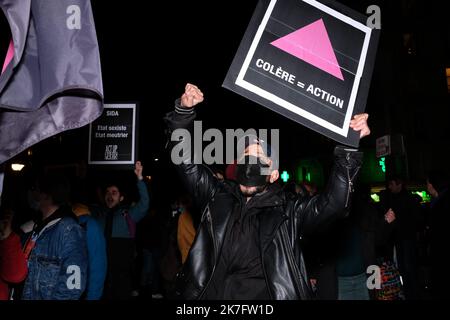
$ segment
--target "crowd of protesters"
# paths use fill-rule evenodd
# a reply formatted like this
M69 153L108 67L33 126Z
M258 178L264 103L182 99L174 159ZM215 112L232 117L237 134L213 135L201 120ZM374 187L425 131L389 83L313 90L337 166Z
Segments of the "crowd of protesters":
M0 300L103 300L200 298L207 299L304 299L327 300L395 300L448 299L445 254L448 245L447 228L450 214L449 199L449 178L442 172L429 172L425 185L433 200L428 204L408 190L406 180L398 175L389 176L379 202L374 202L370 196L370 188L346 177L356 177L361 164L361 153L336 147L334 170L325 189L321 191L313 181L304 181L280 186L277 170L271 170L268 175L260 175L259 169L273 167L271 155L264 153L262 140L248 140L242 158L256 158L254 164L236 162L223 170L185 163L178 167L187 185L186 192L164 205L156 205L144 176L141 162L137 161L134 168L137 193L136 201L127 198L125 187L113 179L103 187L95 204L89 203L86 186L78 182L71 182L62 175L46 174L35 181L27 194L30 219L18 225L13 222L17 216L24 216L8 198L8 192L4 192L0 209ZM171 130L186 126L195 118L194 106L203 100L203 95L197 87L187 84L185 93L176 102L176 109L165 118ZM367 115L363 114L352 120L351 127L361 132L361 137L370 133L366 123Z
M264 142L254 137L246 137L244 153L232 164L221 170L184 161L177 166L187 192L163 205L158 197L151 197L140 160L135 163L134 172L138 197L132 202L125 191L131 189L113 178L100 192L95 204L89 203L86 186L79 182L70 181L61 174L45 174L34 182L27 192L28 215L18 212L5 191L0 208L0 300L78 300L181 299L185 298L222 299L408 300L449 298L444 255L448 246L447 227L450 214L449 199L449 178L442 172L429 172L425 185L433 201L425 203L408 189L405 178L397 175L389 176L378 203L372 201L369 187L358 183L357 175L361 166L362 153L355 150L337 147L334 153L335 163L326 188L319 190L313 180L281 186L274 156ZM183 95L175 102L175 110L165 117L170 132L179 128L188 128L195 118L195 105L203 101L203 93L195 86L188 84ZM370 133L367 123L368 114L360 114L350 122L350 127L364 136ZM16 216L29 216L29 221L23 221L18 225L13 223Z
M57 176L47 175L38 182L34 191L36 202L34 219L15 228L12 220L19 214L4 197L1 209L0 232L0 299L46 299L80 299L95 300L176 298L177 277L187 259L199 224L197 211L190 196L182 193L165 211L150 204L150 193L142 176L142 166L138 161L135 172L139 197L135 203L126 202L119 186L111 182L104 190L103 201L94 205L83 202L80 192L71 192L67 180ZM319 233L302 239L308 276L314 300L383 300L404 299L408 300L448 298L445 258L447 244L446 229L450 213L447 176L441 172L430 172L426 182L427 191L431 196L431 202L424 202L409 190L404 179L396 174L386 180L386 189L379 193L380 201L375 203L370 196L370 188L359 183L356 187L349 216L332 224ZM314 198L320 191L312 181L284 185L286 192ZM381 281L378 286L369 287L371 276L379 274ZM228 169L226 174L218 174L219 179L235 179ZM370 266L380 267L373 271Z

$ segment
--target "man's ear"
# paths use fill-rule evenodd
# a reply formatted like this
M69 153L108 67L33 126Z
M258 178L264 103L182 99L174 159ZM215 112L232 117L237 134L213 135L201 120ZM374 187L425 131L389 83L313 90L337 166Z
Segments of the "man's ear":
M277 170L273 170L270 175L269 181L271 182L269 183L273 183L277 181L279 177L279 171Z
M120 202L122 202L124 200L124 196L120 196L119 201Z

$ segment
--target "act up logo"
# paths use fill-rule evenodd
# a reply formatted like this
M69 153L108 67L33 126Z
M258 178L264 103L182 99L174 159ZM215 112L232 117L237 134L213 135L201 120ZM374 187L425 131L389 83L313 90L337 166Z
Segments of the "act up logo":
M367 17L363 14L330 0L260 0L222 86L341 143L357 147L359 143L359 135L348 127L353 115L364 112L374 63L379 31L371 29L365 25Z
M320 19L306 26L271 43L273 45L300 59L301 59L322 70L344 81L344 79L332 47L329 37L322 19Z

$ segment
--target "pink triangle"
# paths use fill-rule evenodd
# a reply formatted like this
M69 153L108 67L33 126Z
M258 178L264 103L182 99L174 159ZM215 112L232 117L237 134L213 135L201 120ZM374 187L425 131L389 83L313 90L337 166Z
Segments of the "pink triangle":
M342 80L344 80L340 67L338 63L326 29L322 19L318 20L287 35L272 42L271 44L284 51L330 74Z
M1 73L3 73L6 68L13 58L14 56L14 44L12 40L11 40L9 44L9 46L7 52L2 69Z

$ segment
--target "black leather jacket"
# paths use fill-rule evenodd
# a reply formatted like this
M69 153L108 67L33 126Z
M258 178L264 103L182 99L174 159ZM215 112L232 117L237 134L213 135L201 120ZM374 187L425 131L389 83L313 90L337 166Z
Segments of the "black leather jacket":
M320 195L313 197L287 194L281 190L272 196L270 201L260 204L259 223L260 251L262 255L263 270L271 298L278 300L310 299L310 288L300 245L302 237L335 220L346 215L349 207L352 189L351 185L357 174L361 165L362 153L348 150L336 146L334 166L325 191ZM177 168L199 207L203 209L196 237L182 271L179 275L178 292L184 299L201 299L214 273L221 250L227 225L237 198L234 193L237 188L228 182L220 182L214 178L211 171L205 166L189 163L190 156L186 154L182 162ZM195 110L184 110L177 103L176 110L165 117L170 136L175 129L190 129L195 118ZM177 135L176 139L182 144L190 142ZM169 145L173 146L177 143L172 141Z

